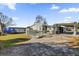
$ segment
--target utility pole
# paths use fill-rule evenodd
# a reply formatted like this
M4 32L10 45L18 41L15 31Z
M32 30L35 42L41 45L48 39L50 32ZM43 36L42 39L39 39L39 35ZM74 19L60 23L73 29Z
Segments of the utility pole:
M74 22L74 31L73 35L75 36L77 32L77 22Z

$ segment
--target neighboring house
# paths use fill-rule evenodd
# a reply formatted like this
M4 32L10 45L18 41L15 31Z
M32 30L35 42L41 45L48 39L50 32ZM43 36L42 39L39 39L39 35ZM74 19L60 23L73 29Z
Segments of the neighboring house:
M38 15L36 18L36 20L32 26L30 27L34 30L40 31L47 30L45 28L47 25L45 18L41 17L43 16Z
M36 20L33 25L26 28L26 33L27 35L29 31L30 34L30 32L37 33L46 33L47 31L47 24L46 19L39 15L36 17ZM31 32L30 30L31 28Z
M61 33L65 33L69 31L69 32L73 32L76 33L78 29L79 25L79 24L75 22L73 23L66 23L54 24L53 26L55 34L56 33L60 34Z
M5 28L4 31L6 33L25 33L26 32L26 28L22 27L7 27L9 28Z
M46 19L39 15L36 17L36 20L33 25L26 28L26 34L30 33L28 34L32 33L31 34L39 33L41 34L39 35L48 33L51 34L60 34L65 33L69 30L73 32L75 34L77 29L79 28L79 24L75 23L77 22L71 23L60 23L52 25L48 25L46 21Z
M61 24L55 24L53 25L54 33L55 34L60 34L65 32L66 28L66 26Z

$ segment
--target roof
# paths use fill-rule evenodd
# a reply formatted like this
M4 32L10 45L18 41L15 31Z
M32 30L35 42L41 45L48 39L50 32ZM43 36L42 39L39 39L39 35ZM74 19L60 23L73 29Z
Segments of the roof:
M15 28L22 29L20 28L25 29L27 28L23 27L7 27L10 28Z
M55 25L59 26L63 25L64 26L73 27L74 25L74 23L60 23L58 24L54 24L53 27L57 26ZM79 26L79 22L75 25L77 25L78 28Z

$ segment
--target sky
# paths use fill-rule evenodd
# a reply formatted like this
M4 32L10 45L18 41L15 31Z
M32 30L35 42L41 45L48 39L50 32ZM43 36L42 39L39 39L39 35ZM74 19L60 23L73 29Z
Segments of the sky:
M6 15L13 18L13 22L17 25L15 26L20 27L18 26L23 27L31 26L35 21L36 16L40 15L45 18L46 18L47 23L50 25L52 25L56 23L66 23L78 21L77 22L79 21L79 4L77 3L0 3L0 12L1 12Z

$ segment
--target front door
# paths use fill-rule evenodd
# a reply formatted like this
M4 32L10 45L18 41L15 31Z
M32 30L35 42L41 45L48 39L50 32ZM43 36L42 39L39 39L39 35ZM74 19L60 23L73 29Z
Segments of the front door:
M63 33L63 27L59 27L58 30L58 32L59 34Z

